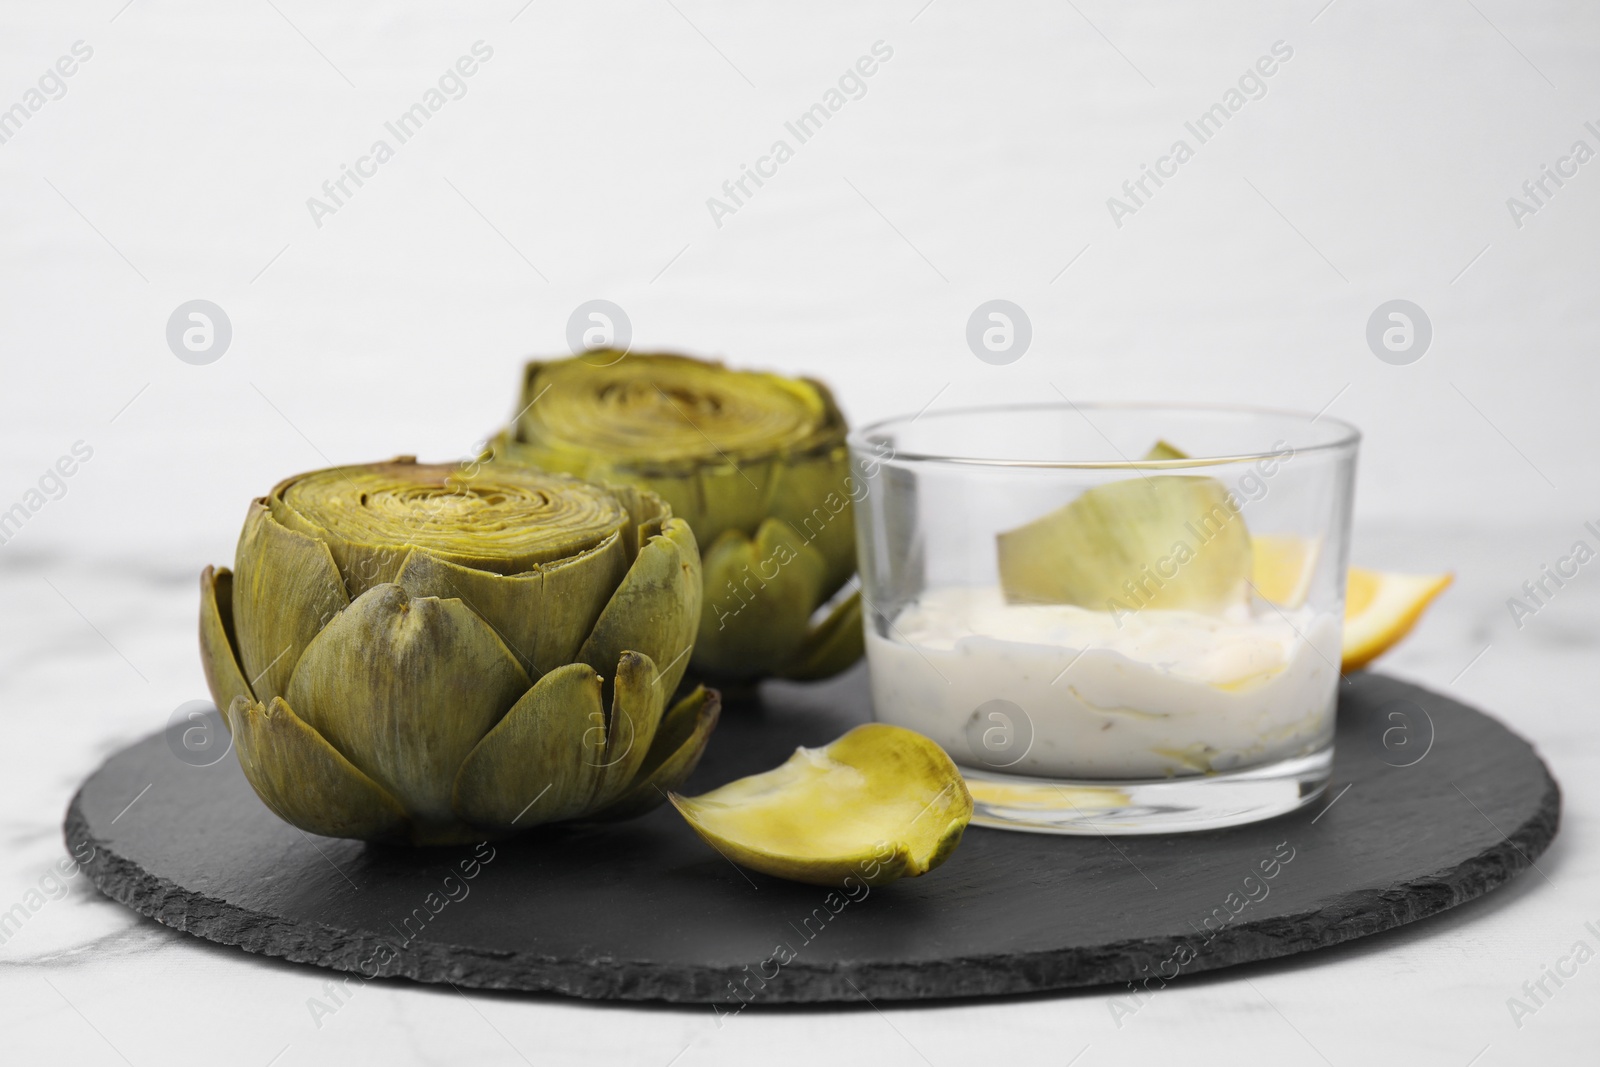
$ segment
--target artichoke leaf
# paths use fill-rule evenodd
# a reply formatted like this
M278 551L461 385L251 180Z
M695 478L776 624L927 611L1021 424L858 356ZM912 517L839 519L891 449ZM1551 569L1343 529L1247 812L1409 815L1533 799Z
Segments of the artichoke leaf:
M695 525L705 528L707 542L712 542L728 530L752 530L770 516L770 505L782 473L780 457L766 456L703 464L697 467L689 487L692 496L685 511L676 513L695 520Z
M857 483L843 439L847 423L828 386L818 379L804 377L803 382L812 389L822 404L821 416L807 445L790 455L770 506L771 515L803 533L825 560L826 567L818 604L838 591L857 569L853 514Z
M406 814L397 800L336 750L318 732L303 721L281 697L275 697L265 706L242 696L232 701L225 713L244 774L259 797L277 816L305 831L325 836L371 840L402 836L407 826Z
M973 801L956 766L936 743L912 731L878 722L856 727L822 749L799 748L787 762L770 771L740 779L694 798L671 794L672 803L701 837L735 862L778 878L838 887L852 878L873 887L904 877L916 877L940 865L956 848L973 812Z
M689 656L700 619L702 594L700 558L693 533L683 520L674 518L664 522L661 534L647 542L609 599L576 657L598 674L609 675L625 650L642 652L661 667L659 685L666 697L674 692L688 666Z
M781 677L798 681L811 681L830 677L844 671L864 655L864 632L861 611L861 595L858 589L834 606L825 618L809 631L796 659L781 673Z
M264 502L258 500L250 507L237 549L231 599L240 665L256 697L264 702L286 693L289 680L302 653L316 635L349 604L345 584L327 546L313 537L288 529L275 520Z
M302 475L279 484L266 500L272 516L284 529L305 535L327 546L343 581L347 597L352 600L376 585L394 581L409 552L408 546L373 544L347 541L294 508L283 499L282 493ZM318 478L334 475L346 480L352 479L352 473L336 468L331 471L313 472Z
M243 697L254 703L254 694L238 665L232 606L233 575L228 569L207 566L201 575L201 609L199 635L204 675L216 706L224 710L223 721L231 727L226 712L236 698Z
M601 766L601 778L593 807L603 807L620 797L634 781L652 749L670 694L664 687L655 664L649 656L635 651L623 651L617 664L612 692L612 711L606 726Z
M532 678L572 660L627 567L622 538L615 533L593 548L558 563L544 564L521 574L502 575L442 560L421 549L413 549L394 580L413 597L458 598L493 629Z
M614 494L627 510L631 523L623 527L627 559L630 564L637 556L639 549L652 538L659 535L663 524L672 514L670 507L660 496L649 490L626 484L606 484L607 490Z
M621 537L598 545L593 551L541 567L542 591L539 607L540 636L535 663L541 673L580 659L580 652L630 568L637 565L637 555L630 558ZM591 664L597 671L608 672L615 661L614 655L608 663Z
M1064 603L1095 610L1112 611L1147 607L1217 612L1246 601L1252 564L1250 535L1230 493L1219 479L1184 475L1152 475L1106 483L1084 491L1074 500L1025 525L997 535L1001 584L1008 601L1027 603Z
M1155 444L1140 458L1145 461L1180 460L1189 458L1187 454L1163 439L1158 439Z
M610 482L624 480L645 484L669 506L674 515L689 522L699 541L709 544L728 530L753 529L767 514L766 506L777 476L774 461L753 459L643 468L639 463L621 464L591 459L589 478Z
M647 812L664 802L668 793L686 781L696 768L719 718L721 706L720 693L699 685L666 713L656 732L654 741L635 778L607 807L591 816L597 820L628 819Z
M411 549L393 581L412 598L458 599L493 629L530 677L536 676L535 662L541 613L542 575L537 570L517 575L503 575L467 567L436 557L421 549Z
M352 762L401 801L417 823L443 825L453 821L450 788L462 760L531 685L529 677L493 630L460 600L409 596L399 584L378 585L358 598L309 644L289 682L287 698L302 719Z
M591 809L602 780L609 739L608 721L602 706L602 678L585 663L571 663L547 672L475 746L461 765L453 786L454 808L461 820L507 832L584 815Z
M824 600L839 590L856 570L856 552L852 496L849 487L854 478L848 472L848 453L843 447L833 447L809 455L793 457L783 471L770 510L771 516L800 534L821 556L826 566L820 584L819 596Z
M779 520L763 521L754 540L732 530L714 542L704 561L708 602L701 617L696 647L696 666L720 678L737 679L757 677L793 661L806 645L812 611L820 603L826 565L820 554Z

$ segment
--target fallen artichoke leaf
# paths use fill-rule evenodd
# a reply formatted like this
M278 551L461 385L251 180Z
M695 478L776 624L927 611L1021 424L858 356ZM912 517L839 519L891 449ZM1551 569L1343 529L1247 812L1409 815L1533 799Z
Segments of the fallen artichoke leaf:
M798 748L788 761L773 770L743 778L693 798L670 793L671 802L700 836L732 862L779 878L826 886L842 886L852 877L871 887L923 874L944 862L956 848L973 812L973 801L957 767L937 744L913 730L872 722L855 728L823 748Z

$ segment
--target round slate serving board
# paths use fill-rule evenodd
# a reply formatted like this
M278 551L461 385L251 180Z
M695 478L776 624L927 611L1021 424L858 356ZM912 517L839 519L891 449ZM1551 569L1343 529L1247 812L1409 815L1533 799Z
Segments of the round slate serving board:
M634 822L601 829L556 829L493 845L417 851L308 836L276 819L253 795L232 754L205 768L181 761L159 733L116 754L85 782L66 814L67 841L105 894L171 927L254 952L353 972L348 981L395 976L479 988L558 992L583 997L711 1003L732 1012L745 1003L850 1002L1017 993L1110 983L1146 982L1319 948L1414 921L1486 893L1531 865L1557 832L1560 790L1529 744L1486 715L1428 691L1370 672L1354 676L1340 704L1334 782L1324 800L1301 812L1254 825L1197 834L1146 837L1048 836L972 827L954 857L928 876L849 895L741 871L697 838L668 806ZM820 745L869 715L864 670L859 668L826 685L766 685L760 699L731 700L690 792L779 764L797 744Z

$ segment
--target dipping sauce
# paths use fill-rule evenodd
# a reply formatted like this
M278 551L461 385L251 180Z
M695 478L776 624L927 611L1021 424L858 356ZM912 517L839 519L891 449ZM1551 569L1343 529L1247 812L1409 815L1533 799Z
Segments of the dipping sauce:
M1160 778L1239 770L1315 752L1331 742L1339 676L1341 620L1330 613L1241 605L1221 615L1150 609L1114 614L1061 604L1009 604L997 587L930 588L896 617L884 638L868 627L867 646L876 718L925 733L965 767L1041 777L1088 779ZM985 747L991 720L1009 732L1000 756ZM1008 701L1022 712L1022 722L991 718L997 701Z

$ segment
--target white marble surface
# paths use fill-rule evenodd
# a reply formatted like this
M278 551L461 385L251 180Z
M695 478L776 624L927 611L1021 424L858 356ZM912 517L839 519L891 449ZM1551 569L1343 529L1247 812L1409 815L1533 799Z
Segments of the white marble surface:
M50 896L0 948L0 1040L7 1062L257 1064L575 1061L624 1064L1022 1062L1569 1063L1593 1058L1600 964L1592 960L1518 1027L1505 1003L1600 923L1600 749L1594 724L1600 561L1517 629L1504 602L1600 518L1600 466L1593 462L1600 180L1589 163L1518 229L1505 201L1600 119L1600 10L1486 0L1394 6L1351 0L1213 5L822 3L773 9L685 0L608 4L214 3L0 3L0 111L81 39L95 53L0 151L0 511L81 440L94 456L0 548L0 910ZM1330 410L1364 427L1357 558L1373 566L1457 570L1459 581L1386 668L1489 708L1536 742L1566 791L1564 830L1540 868L1487 899L1416 927L1309 957L1184 981L1117 1026L1104 993L910 1008L747 1012L720 1028L708 1009L619 1007L372 983L318 1027L307 1008L324 975L195 941L134 917L75 880L55 892L62 809L84 774L204 690L192 640L197 570L229 558L245 501L291 470L403 452L457 456L509 412L519 356L561 350L569 311L597 295L627 308L639 343L671 345L828 377L856 420L981 397L1216 399ZM1279 39L1296 51L1256 99L1119 230L1104 202ZM319 229L304 203L479 39L495 49L469 86ZM719 230L704 203L880 39L896 50L869 85ZM1034 321L1034 349L1009 368L979 363L961 336L972 307L996 295L1021 303ZM1380 363L1362 340L1372 308L1395 296L1420 302L1437 331L1427 357L1404 368ZM162 336L173 307L198 296L220 303L234 323L233 347L205 368L178 362Z

